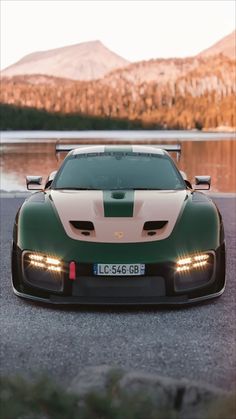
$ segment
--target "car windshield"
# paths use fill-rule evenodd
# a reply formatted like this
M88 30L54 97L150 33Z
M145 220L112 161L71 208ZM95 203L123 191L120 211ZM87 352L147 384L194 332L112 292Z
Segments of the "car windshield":
M65 160L53 182L52 189L70 189L81 190L85 189L92 190L136 190L140 189L155 190L168 190L185 189L184 181L169 156L160 154L130 153L126 152L120 153L115 152L111 153L106 152L104 153L92 153L71 155Z

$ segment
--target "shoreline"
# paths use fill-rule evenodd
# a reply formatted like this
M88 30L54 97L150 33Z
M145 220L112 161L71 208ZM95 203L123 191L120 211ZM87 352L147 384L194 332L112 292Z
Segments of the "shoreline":
M161 143L183 143L189 141L193 142L218 141L236 141L236 132L214 132L192 131L149 131L145 130L135 131L125 131L121 130L119 131L0 131L0 146L8 145L39 144L54 144L58 142L73 142L77 144L92 144L96 145L107 144L138 144L157 145Z
M87 131L0 131L1 143L20 143L29 142L32 140L42 142L42 140L46 142L52 142L62 140L91 140L95 141L108 140L131 141L135 140L139 141L141 140L145 141L149 140L178 141L184 141L188 140L195 141L213 140L236 139L236 132L234 131L229 132L223 131L203 131L191 130L187 131L181 130L180 131L174 130L121 130L114 131L96 130L89 130Z

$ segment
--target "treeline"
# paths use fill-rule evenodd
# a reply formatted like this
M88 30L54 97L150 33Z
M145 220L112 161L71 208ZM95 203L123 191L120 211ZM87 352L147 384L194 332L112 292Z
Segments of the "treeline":
M77 113L71 114L64 114L57 112L48 112L44 110L39 110L34 108L20 107L12 105L0 104L0 130L76 130L116 130L143 129L142 123L137 121L132 121L110 118L91 117L82 115Z
M236 127L235 98L236 89L235 80L235 62L223 56L216 56L208 59L200 59L194 58L170 60L152 60L148 62L134 64L122 70L116 71L111 73L103 79L89 82L79 82L40 76L15 77L2 80L0 103L15 106L16 120L11 120L10 113L10 108L2 108L1 126L18 130L21 118L27 121L26 108L34 108L42 112L31 113L29 120L28 129L54 129L54 123L58 123L57 129L130 129L139 127L165 129L207 129L222 126ZM32 128L41 124L44 128ZM24 108L20 117L20 108ZM145 75L148 81L144 81Z

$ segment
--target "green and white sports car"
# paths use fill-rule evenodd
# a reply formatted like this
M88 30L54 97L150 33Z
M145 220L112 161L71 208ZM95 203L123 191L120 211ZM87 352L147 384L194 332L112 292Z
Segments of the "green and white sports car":
M225 243L222 217L213 201L197 189L210 189L210 176L197 176L194 188L178 169L167 151L180 151L178 146L72 146L57 145L57 151L69 151L59 170L50 175L45 186L41 187L42 177L27 177L27 186L29 190L36 187L41 190L28 197L17 213L14 227L12 255L12 281L14 293L18 296L38 301L63 304L181 304L199 301L221 295L225 287Z

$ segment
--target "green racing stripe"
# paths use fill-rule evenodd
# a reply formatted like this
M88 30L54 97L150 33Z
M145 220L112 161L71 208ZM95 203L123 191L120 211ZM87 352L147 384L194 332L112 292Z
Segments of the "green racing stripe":
M134 191L125 191L103 191L103 195L104 217L133 217L134 199ZM105 152L110 152L120 154L118 153L123 153L132 152L132 146L118 145L116 146L105 146Z
M134 191L128 190L130 191L120 191L116 190L118 191L103 191L103 196L104 216L107 217L133 217L134 201Z

